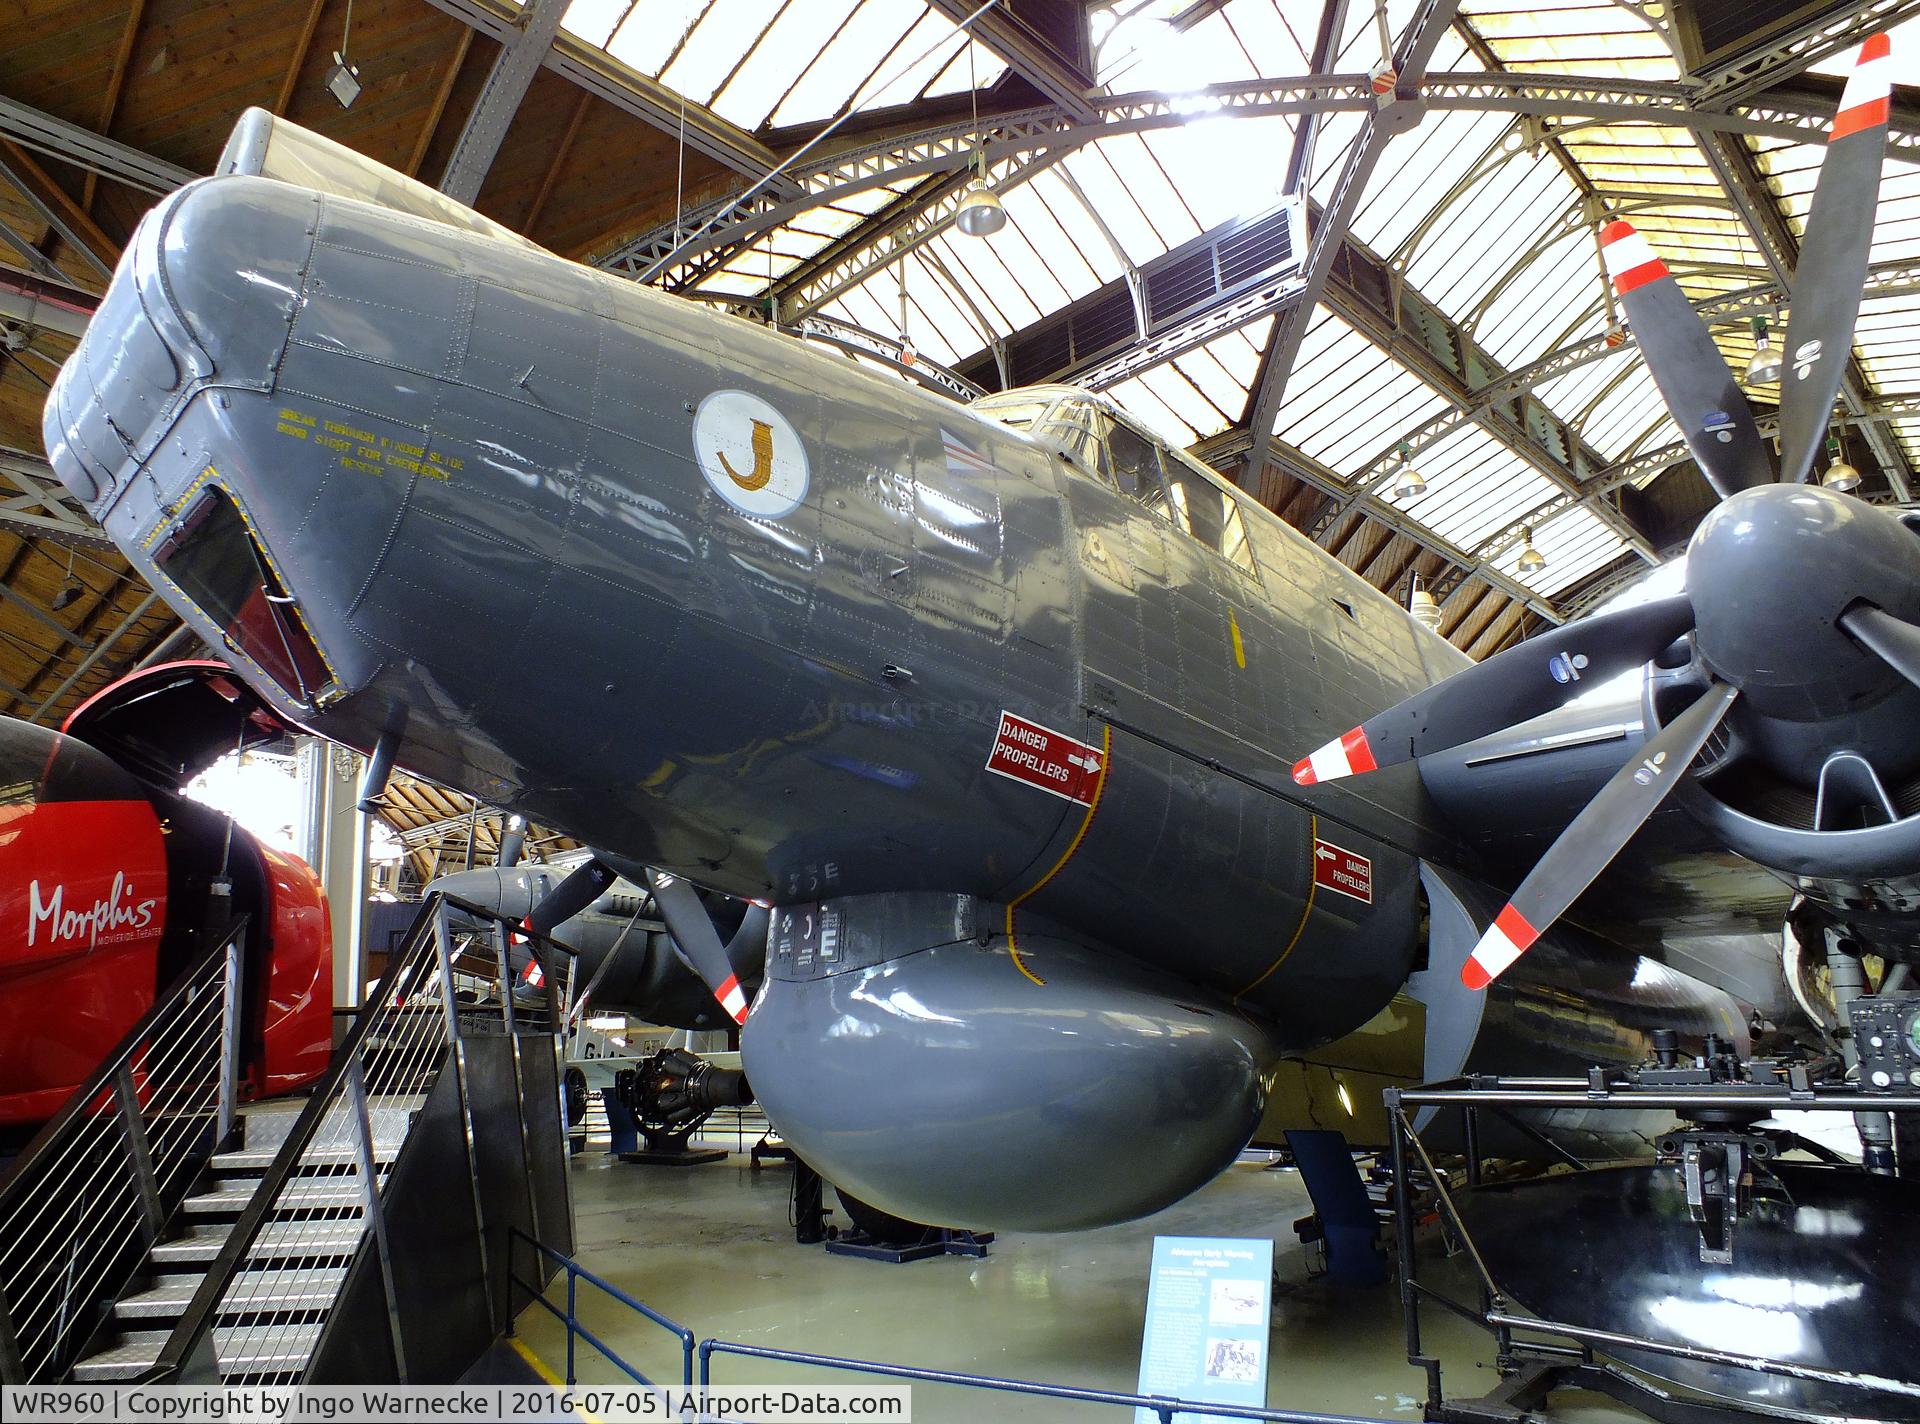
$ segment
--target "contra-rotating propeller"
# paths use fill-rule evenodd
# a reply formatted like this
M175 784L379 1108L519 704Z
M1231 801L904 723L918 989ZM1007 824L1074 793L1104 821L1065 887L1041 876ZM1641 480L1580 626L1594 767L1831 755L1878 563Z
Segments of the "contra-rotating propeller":
M691 883L651 870L647 876L656 905L677 949L736 1024L745 1022L748 1004L731 961L759 938L763 943L770 917L762 906L751 906L731 942L723 945L705 907ZM567 875L532 907L523 927L540 935L551 934L554 928L586 910L616 882L617 873L596 857L588 860Z
M1691 452L1722 501L1702 522L1689 547L1685 594L1578 620L1468 668L1361 724L1295 765L1294 780L1311 785L1395 765L1493 734L1561 706L1593 683L1653 660L1685 637L1699 698L1658 728L1554 842L1480 941L1461 973L1469 987L1483 988L1511 965L1592 882L1682 780L1698 754L1731 713L1768 734L1746 740L1776 776L1804 782L1821 754L1857 757L1863 744L1912 773L1916 755L1904 725L1920 675L1920 540L1893 514L1806 482L1848 361L1865 278L1887 130L1891 60L1885 34L1863 43L1830 133L1795 279L1782 378L1780 461L1777 474L1753 415L1704 323L1659 257L1626 221L1608 221L1599 232L1605 265L1656 383ZM1822 727L1845 720L1847 747L1829 747Z

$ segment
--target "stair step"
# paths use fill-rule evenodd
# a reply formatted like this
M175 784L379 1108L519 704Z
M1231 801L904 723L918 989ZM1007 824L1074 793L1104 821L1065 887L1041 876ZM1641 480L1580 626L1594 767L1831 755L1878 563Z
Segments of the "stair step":
M300 1219L269 1222L261 1228L248 1251L248 1258L349 1258L357 1251L364 1228L358 1214L335 1222ZM217 1257L229 1234L227 1226L195 1226L179 1238L154 1245L151 1251L152 1260L163 1265L210 1263Z
M247 1105L240 1110L243 1128L243 1144L248 1151L266 1150L270 1156L283 1143L306 1105L306 1100L294 1098ZM375 1141L403 1141L413 1116L425 1105L425 1094L393 1094L379 1094L368 1099L369 1117ZM315 1134L319 1141L347 1139L348 1106L338 1101L328 1109Z
M276 1211L333 1209L358 1207L363 1199L357 1173L340 1173L332 1176L295 1177L283 1188L275 1204ZM199 1215L235 1214L244 1209L260 1188L260 1179L256 1177L219 1178L205 1191L186 1199L182 1206L186 1212ZM386 1173L379 1173L383 1182Z
M268 1326L216 1327L213 1333L216 1356L223 1376L266 1373L291 1374L303 1370L324 1327L318 1321ZM114 1347L96 1353L74 1365L72 1378L78 1383L135 1379L157 1361L169 1334L165 1330L127 1332Z
M235 1276L222 1302L221 1315L228 1316L279 1311L307 1311L327 1309L337 1297L348 1268L342 1265L316 1268L242 1271ZM171 1319L182 1315L205 1277L200 1274L167 1274L159 1277L151 1288L119 1300L114 1313L123 1320Z
M210 1161L215 1172L226 1174L264 1171L273 1162L279 1151L279 1143L260 1148L243 1148L216 1154ZM310 1146L301 1159L301 1168L328 1168L351 1167L358 1162L357 1150L350 1142L334 1145ZM398 1154L399 1141L376 1140L373 1147L373 1156L377 1165L389 1165Z

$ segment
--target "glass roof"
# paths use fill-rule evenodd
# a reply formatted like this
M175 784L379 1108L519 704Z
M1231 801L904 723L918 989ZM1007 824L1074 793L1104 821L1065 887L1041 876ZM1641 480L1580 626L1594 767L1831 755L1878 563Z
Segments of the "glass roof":
M820 123L849 110L857 112L959 93L998 81L1007 64L979 43L963 43L953 22L922 0L573 0L562 22L563 28L626 66L747 130Z
M1595 228L1603 217L1629 216L1696 301L1769 282L1772 273L1692 132L1666 125L1436 109L1386 149L1355 212L1350 233L1508 371L1598 336L1618 319L1601 274ZM1197 98L1186 122L996 164L989 172L1011 221L986 241L943 229L821 305L822 313L909 341L933 361L958 364L1222 223L1266 210L1277 200L1297 128L1294 117L1224 118ZM967 87L964 37L920 0L574 0L567 27L744 127L797 125ZM1307 73L1322 0L1117 0L1088 7L1094 71L1099 90L1114 95ZM1627 548L1590 506L1572 506L1532 531L1547 569L1520 579L1518 523L1565 491L1561 476L1535 466L1471 422L1418 454L1429 489L1406 513L1469 554L1500 545L1496 566L1547 597L1624 555ZM1310 321L1274 431L1344 480L1363 478L1390 456L1397 437L1450 410L1451 400L1322 306ZM1670 82L1683 77L1663 29L1663 7L1587 0L1467 0L1431 60L1435 71L1498 69ZM1119 383L1109 394L1169 440L1186 445L1240 424L1273 319L1268 317ZM1678 435L1632 344L1541 384L1531 394L1571 427L1602 467L1675 443ZM753 298L907 191L914 180L838 199L769 234L699 284L713 294ZM1863 309L1857 345L1868 380L1881 392L1920 391L1920 357L1911 355L1920 297L1871 297ZM1920 258L1920 167L1889 160L1873 260ZM1796 232L1804 222L1820 148L1746 138L1756 168ZM1363 124L1346 111L1318 121L1309 195L1325 201ZM1371 4L1350 6L1335 70L1365 71L1380 52ZM1716 341L1737 370L1753 350L1746 325L1717 325ZM1006 73L1005 61L974 45L983 90ZM1920 454L1920 414L1890 426L1909 454ZM1390 29L1402 32L1418 0L1389 0ZM1920 21L1903 61L1920 81Z

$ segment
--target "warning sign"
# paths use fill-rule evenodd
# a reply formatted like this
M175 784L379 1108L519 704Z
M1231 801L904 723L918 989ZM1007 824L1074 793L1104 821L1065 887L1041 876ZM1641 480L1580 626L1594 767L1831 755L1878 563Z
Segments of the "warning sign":
M1004 710L986 765L988 771L1031 785L1081 805L1091 805L1100 782L1101 750Z
M1317 838L1314 843L1314 880L1317 885L1368 904L1372 903L1372 864L1369 859Z

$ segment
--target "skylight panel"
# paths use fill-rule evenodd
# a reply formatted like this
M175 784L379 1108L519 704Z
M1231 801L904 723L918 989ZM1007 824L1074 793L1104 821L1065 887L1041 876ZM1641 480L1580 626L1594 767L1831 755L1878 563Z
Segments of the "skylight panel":
M1317 31L1319 7L1316 0L1288 0L1277 6L1273 0L1233 0L1220 14L1250 58L1257 73L1264 76L1280 77L1307 73L1309 65L1309 50Z
M1665 80L1678 78L1679 68L1661 36L1624 5L1592 0L1532 0L1524 6L1498 0L1484 8L1468 5L1464 17L1507 69Z
M1497 563L1500 570L1542 596L1550 596L1578 582L1629 552L1627 547L1589 508L1575 505L1534 530L1534 545L1547 560L1545 568L1530 574L1522 574L1518 568L1519 547L1504 551Z
M1905 391L1920 388L1920 349L1916 349L1913 333L1916 325L1920 325L1920 298L1910 295L1864 299L1854 341L1869 378L1883 391Z
M1322 114L1316 132L1311 168L1310 197L1324 205L1330 198L1332 189L1361 130L1365 115L1345 110Z
M612 56L643 75L656 78L676 53L712 0L637 0L608 43L607 49Z
M918 347L927 351L933 359L951 365L961 357L989 344L991 334L981 330L970 314L966 312L935 269L915 254L909 261L908 291L912 312L910 333Z
M848 8L844 3L788 3L768 30L758 35L744 61L715 99L713 107L721 116L750 130L759 129L844 19Z
M926 88L925 96L929 98L964 92L974 88L985 89L997 83L1008 67L1000 57L978 43L970 41L958 50ZM943 47L939 53L945 54L948 47Z
M1115 253L1090 212L1081 202L1058 172L1048 169L1037 175L1025 188L1066 233L1080 262L1090 268L1102 285L1124 275L1125 265Z
M1163 402L1143 380L1137 377L1111 388L1107 393L1132 415L1169 444L1183 448L1196 442L1200 437L1194 430Z
M1397 436L1425 424L1446 409L1446 401L1429 387L1389 363L1388 376L1365 402L1355 402L1345 419L1327 428L1321 436L1326 445L1325 462L1351 479L1364 475L1396 442ZM1414 462L1423 468L1419 455Z
M1214 339L1206 349L1242 389L1249 389L1255 379L1271 333L1274 317L1265 317L1236 331Z
M1281 195L1295 128L1286 116L1242 117L1228 115L1193 119L1177 127L1150 132L1142 136L1163 177L1175 178L1181 206L1192 218L1198 232L1239 216L1261 212L1273 206Z
M954 273L1005 330L1014 331L1031 324L1044 315L1017 279L1011 275L992 249L1006 234L1004 230L1000 237L984 242L977 239L965 239L967 246L963 249L942 237L943 255L948 270Z
M1088 146L1063 161L1066 167L1115 237L1131 263L1137 267L1168 249L1130 193L1107 156L1107 147L1116 140L1107 140Z
M1219 359L1215 349L1227 346L1228 338L1217 338L1207 346L1184 354L1173 363L1176 369L1191 382L1213 407L1229 416L1228 423L1236 423L1247 399L1247 387Z
M1324 308L1317 308L1314 321L1304 335L1273 433L1344 477L1354 476L1395 432L1429 419L1447 405L1439 395Z
M1584 438L1615 464L1626 458L1638 446L1665 444L1680 439L1678 430L1666 414L1665 404L1643 362L1639 364L1617 385L1600 396L1581 427Z
M1576 228L1503 279L1505 284L1487 299L1472 324L1476 340L1508 368L1518 367L1545 353L1552 336L1569 324L1590 301L1597 278L1593 240Z
M1164 363L1143 372L1139 380L1195 434L1182 445L1217 433L1232 424L1234 417L1217 409L1174 365Z
M1055 218L1055 209L1034 191L1031 185L1021 185L1001 195L1010 220L1010 231L1017 231L1039 257L1049 280L1062 288L1066 300L1073 300L1094 290L1105 281L1090 264L1087 252L1074 241ZM1076 206L1068 195L1069 205Z
M1038 316L1046 315L1067 305L1072 297L1061 278L1035 248L1022 227L1016 221L986 243L971 238L970 243L979 249L977 267L982 273L1002 271L1030 303ZM982 279L991 285L992 279L983 275ZM969 260L977 255L969 248Z
M588 44L602 48L617 24L627 11L630 0L573 0L562 19L562 28Z
M1108 163L1155 235L1152 255L1158 255L1197 235L1202 230L1142 135L1122 135L1099 144Z
M834 36L817 55L775 111L771 120L776 127L827 120L859 99L862 107L873 76L924 12L922 0L861 0Z
M1394 254L1444 197L1495 147L1511 122L1507 115L1461 111L1432 117L1412 133L1395 140L1387 148L1353 224L1354 234L1379 254Z
M698 103L707 104L779 10L782 0L713 0L660 76L661 82Z
M911 102L948 63L956 52L963 57L966 47L958 42L941 46L938 41L943 34L951 34L954 27L942 16L928 9L903 37L889 62L883 65L875 87L870 87L861 107L876 108ZM885 76L900 71L890 80Z
M1538 237L1577 205L1578 195L1558 165L1521 153L1508 158L1479 180L1459 202L1416 243L1405 264L1409 278L1427 297L1452 314L1470 310L1492 284Z

